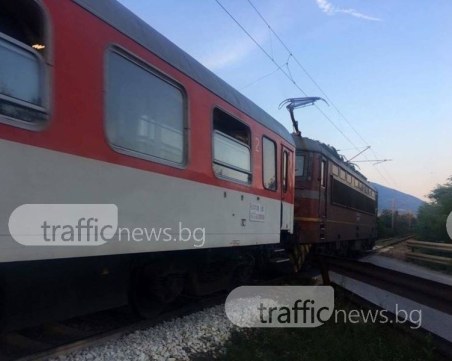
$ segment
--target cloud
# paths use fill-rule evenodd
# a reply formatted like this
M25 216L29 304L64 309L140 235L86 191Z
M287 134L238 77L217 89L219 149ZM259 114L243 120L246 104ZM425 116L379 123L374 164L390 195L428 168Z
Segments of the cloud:
M220 22L216 30L218 35L215 46L208 49L204 49L204 53L198 58L203 65L213 71L217 71L234 65L245 59L255 52L259 51L257 45L234 24L225 16L225 23ZM236 14L241 23L253 37L258 44L263 47L271 54L272 48L271 42L273 37L266 26L250 7L247 12L241 7L236 6L231 13ZM276 32L280 32L284 29L290 28L291 25L297 21L296 17L292 16L288 18L287 15L288 8L287 4L296 3L300 0L285 0L289 2L270 2L260 10L264 14L271 14L269 21L272 27Z
M355 17L371 21L382 21L382 19L374 17L361 13L354 9L348 8L350 9L345 9L339 8L335 6L326 0L315 0L318 6L322 11L328 15L334 15L338 13L346 14Z
M201 63L208 68L213 71L218 70L236 63L241 60L247 56L256 49L256 45L248 38L244 38L235 42L232 40L216 49L213 53L208 54L202 57L200 60Z

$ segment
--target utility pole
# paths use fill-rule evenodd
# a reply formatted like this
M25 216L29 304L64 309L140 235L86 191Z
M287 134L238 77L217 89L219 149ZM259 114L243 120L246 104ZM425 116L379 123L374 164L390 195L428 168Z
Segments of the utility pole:
M395 215L395 198L393 198L392 201L392 214L391 227L394 232Z

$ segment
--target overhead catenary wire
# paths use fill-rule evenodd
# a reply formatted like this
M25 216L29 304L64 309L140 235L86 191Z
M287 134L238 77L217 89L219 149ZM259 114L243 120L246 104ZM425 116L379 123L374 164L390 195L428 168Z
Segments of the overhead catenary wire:
M331 104L336 111L346 122L357 136L367 145L369 144L364 138L354 127L351 123L339 109L309 72L307 70L296 57L287 45L276 32L265 18L252 2L251 0L247 0L251 6L266 25L271 33L272 33L283 46L289 54L288 59L285 64L287 72L283 70L281 66L276 63L273 52L273 44L272 47L272 55L269 54L254 38L244 27L222 4L219 0L215 0L217 3L225 12L259 48L277 67L274 72L260 78L252 83L253 84L280 70L289 81L303 94L307 96L306 92L300 87L293 77L289 67L290 58L293 58L295 62ZM356 149L360 149L335 123L322 109L315 105L317 109L350 144ZM381 171L377 168L375 168L381 177L388 183L397 184L392 178L390 182L387 177L383 175ZM379 158L375 151L371 149L372 152L376 158Z
M369 147L375 158L380 158L376 153L374 149L370 147L368 142L364 138L356 129L348 119L336 105L322 88L319 84L309 72L302 64L294 54L288 46L276 32L267 20L257 8L251 0L247 0L250 5L261 19L265 23L269 30L276 38L281 44L289 54L289 60L291 57L304 73L312 82L333 107L339 115L349 126L352 130L360 139L365 145ZM378 168L375 168L382 178L386 180L389 183L396 185L396 182L391 178L390 183L388 180L380 171ZM359 148L355 146L355 149L359 149ZM287 68L289 69L288 63ZM366 159L368 157L364 156Z
M280 66L279 66L271 72L264 75L255 80L240 88L242 90L247 88L270 76L274 74L280 70Z
M304 96L309 96L299 85L288 72L284 71L275 60L259 43L246 29L223 5L219 0L215 0L216 2L223 10L242 30L255 44L266 56L268 58L273 62L275 66L279 67L279 69L284 75ZM353 147L358 148L354 143L334 122L321 108L316 105L314 105L324 117L324 118L328 120L338 132L342 134L342 135Z
M368 146L368 143L362 136L354 127L351 123L339 109L319 84L309 72L301 63L288 46L276 32L262 14L256 7L251 0L247 0L250 5L255 11L271 32L281 44L289 54L289 58L292 58L295 62L305 74L312 82L333 107L336 111L347 123L350 127L361 140Z

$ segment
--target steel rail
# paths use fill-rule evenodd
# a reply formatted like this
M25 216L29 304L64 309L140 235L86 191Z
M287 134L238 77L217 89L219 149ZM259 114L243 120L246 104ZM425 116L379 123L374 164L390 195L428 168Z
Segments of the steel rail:
M328 256L322 256L318 259L321 269L324 283L330 283L329 278L329 270L347 277L354 279L388 292L398 295L452 316L452 286L447 284L442 283L400 272L391 269L380 267L368 262L364 262L356 260L344 259ZM452 359L452 343L440 335L422 328L419 333L405 327L400 327L400 330L418 338L428 334L432 336L432 339L438 351L445 356ZM382 306L374 303L344 287L345 292L353 295L352 300L362 304L366 307L369 307L381 309ZM397 328L397 323L393 325Z
M371 263L328 256L321 256L320 261L321 265L327 269L346 276L412 300L432 308L452 315L452 286L390 269L377 266ZM328 273L324 271L322 274Z
M376 252L380 251L383 249L390 247L394 245L410 239L414 237L414 235L409 235L399 238L390 238L378 240L376 241L376 245L374 249L371 251Z
M222 294L199 300L195 303L189 303L173 310L164 313L154 318L147 320L142 320L129 324L92 335L92 334L84 338L79 338L57 346L51 347L45 350L36 352L32 352L28 355L14 359L14 361L43 361L52 358L56 358L91 347L100 346L112 341L116 340L125 335L152 327L164 322L167 322L202 310L206 308L215 306L224 302L227 295L223 293Z
M93 333L88 330L85 334L79 329L80 334L66 341L62 342L57 345L49 345L46 347L32 339L24 338L24 342L30 344L30 349L23 352L22 355L16 357L4 356L0 351L0 361L43 361L52 358L58 358L68 354L92 347L101 346L111 341L116 340L125 335L138 331L153 327L159 324L197 312L207 308L222 304L225 302L228 292L224 291L205 297L195 297L190 301L181 304L166 311L160 315L150 319L132 321L120 326L111 327L106 330ZM285 275L281 276L274 276L267 279L260 279L250 280L250 284L256 285L285 284L294 279L294 275ZM64 327L64 320L60 323ZM35 342L37 347L33 347ZM87 315L88 319L90 315Z

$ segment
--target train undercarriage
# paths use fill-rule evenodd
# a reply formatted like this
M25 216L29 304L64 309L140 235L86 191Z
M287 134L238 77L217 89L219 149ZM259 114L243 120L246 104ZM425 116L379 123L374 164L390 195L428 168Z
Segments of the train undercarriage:
M169 252L51 260L27 262L4 263L0 265L0 332L5 332L122 306L129 304L139 315L146 318L154 317L181 296L198 297L232 289L240 285L249 283L265 274L299 272L309 263L309 256L318 253L348 255L357 248L354 242L332 242L313 246L292 242L287 239L280 244L233 248L212 249L178 252ZM373 244L372 240L360 241L361 251L371 248Z
M109 256L8 263L0 264L0 332L10 331L99 311L129 304L142 317L153 317L182 295L198 297L230 289L250 281L253 275L261 272L273 264L277 266L282 257L275 259L275 245L225 249L212 249L191 251Z

